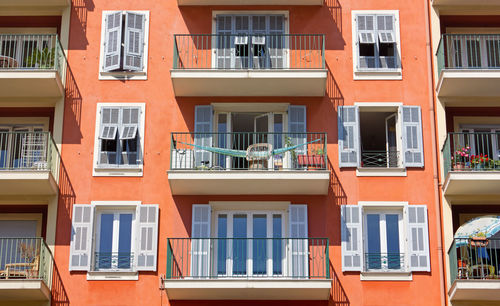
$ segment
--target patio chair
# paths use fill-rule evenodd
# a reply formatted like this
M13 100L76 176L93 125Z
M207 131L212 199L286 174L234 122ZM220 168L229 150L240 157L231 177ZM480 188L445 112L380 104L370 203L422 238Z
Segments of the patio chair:
M6 279L13 278L24 278L29 279L34 278L38 278L39 264L39 255L34 258L32 262L20 263L15 263L5 264L5 269L3 273Z

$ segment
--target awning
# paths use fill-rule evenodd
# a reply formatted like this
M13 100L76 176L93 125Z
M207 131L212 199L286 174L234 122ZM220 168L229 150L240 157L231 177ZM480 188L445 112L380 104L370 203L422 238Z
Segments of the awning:
M475 218L465 223L459 227L455 234L455 239L457 247L468 243L468 239L474 237L483 237L490 238L496 234L500 232L500 216L496 215L487 215Z

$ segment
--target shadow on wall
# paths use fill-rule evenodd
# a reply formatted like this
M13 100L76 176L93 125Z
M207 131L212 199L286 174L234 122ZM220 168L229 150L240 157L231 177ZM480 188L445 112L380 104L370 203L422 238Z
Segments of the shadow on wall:
M332 70L329 65L328 63L325 63L327 71L327 75L326 94L329 100L333 105L336 109L340 106L344 106L344 98L342 93L333 75ZM336 117L334 121L336 124Z
M87 38L87 28L88 12L94 10L95 6L93 0L72 0L71 23L71 33L69 49L72 50L85 50L89 44Z
M350 302L346 293L334 268L332 263L331 262L329 263L330 267L330 276L332 279L332 283L331 294L330 298L329 305L350 305Z
M54 306L69 306L70 302L59 272L58 268L56 263L54 263L52 280L51 295L51 305Z
M327 7L331 15L339 33L342 35L342 8L338 0L325 0L324 3L325 7Z
M56 233L56 245L64 245L69 246L71 237L71 224L72 208L75 203L75 192L70 180L63 161L61 161L61 168L59 176L59 199L58 206L57 227L58 229Z
M81 122L82 100L82 96L79 89L75 79L72 70L68 65L66 76L65 104L64 115L64 123L63 144L80 144L83 137L81 131Z

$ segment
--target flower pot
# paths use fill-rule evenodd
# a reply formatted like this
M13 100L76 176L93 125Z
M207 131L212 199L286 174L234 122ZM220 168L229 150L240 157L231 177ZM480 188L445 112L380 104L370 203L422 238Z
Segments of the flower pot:
M485 237L473 237L470 242L471 246L478 247L486 247L489 243L488 239Z

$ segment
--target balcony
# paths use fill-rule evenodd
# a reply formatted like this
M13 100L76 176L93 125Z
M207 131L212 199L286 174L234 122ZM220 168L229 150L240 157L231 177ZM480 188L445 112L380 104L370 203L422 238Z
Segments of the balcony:
M52 277L53 267L53 257L43 238L0 238L0 295L2 301L10 301L14 302L29 301L49 301L51 294Z
M223 5L227 5L231 6L236 5L283 5L289 6L296 5L315 5L319 6L323 5L324 0L235 0L177 0L179 6L202 6Z
M473 239L465 239L455 238L453 243L448 252L450 271L450 278L451 286L448 292L451 301L457 301L463 300L472 301L500 301L500 275L499 270L500 266L499 262L500 256L500 239L496 238L489 238L483 241L478 242Z
M445 195L500 195L500 190L498 187L500 183L500 157L498 147L498 142L500 133L449 133L442 150L445 179L443 187L443 191Z
M328 300L331 288L331 281L329 273L329 243L327 238L208 238L204 239L188 238L168 238L167 269L163 285L170 300L324 300Z
M0 98L59 98L64 96L64 86L67 63L65 55L57 35L53 34L0 34Z
M500 34L444 34L441 39L437 53L438 73L439 77L437 87L437 93L439 97L444 98L446 105L452 105L460 102L464 99L474 99L475 104L478 100L492 100L497 97L500 97L500 86L498 86L500 79Z
M170 72L176 96L320 96L325 95L327 72L325 68L325 39L323 34L229 35L174 35L174 67Z
M326 133L249 133L172 133L171 142L170 169L168 173L169 184L173 195L266 194L328 194L330 173L327 168Z
M0 129L0 195L53 195L57 194L58 188L58 181L60 162L60 155L52 137L49 132L2 132Z

